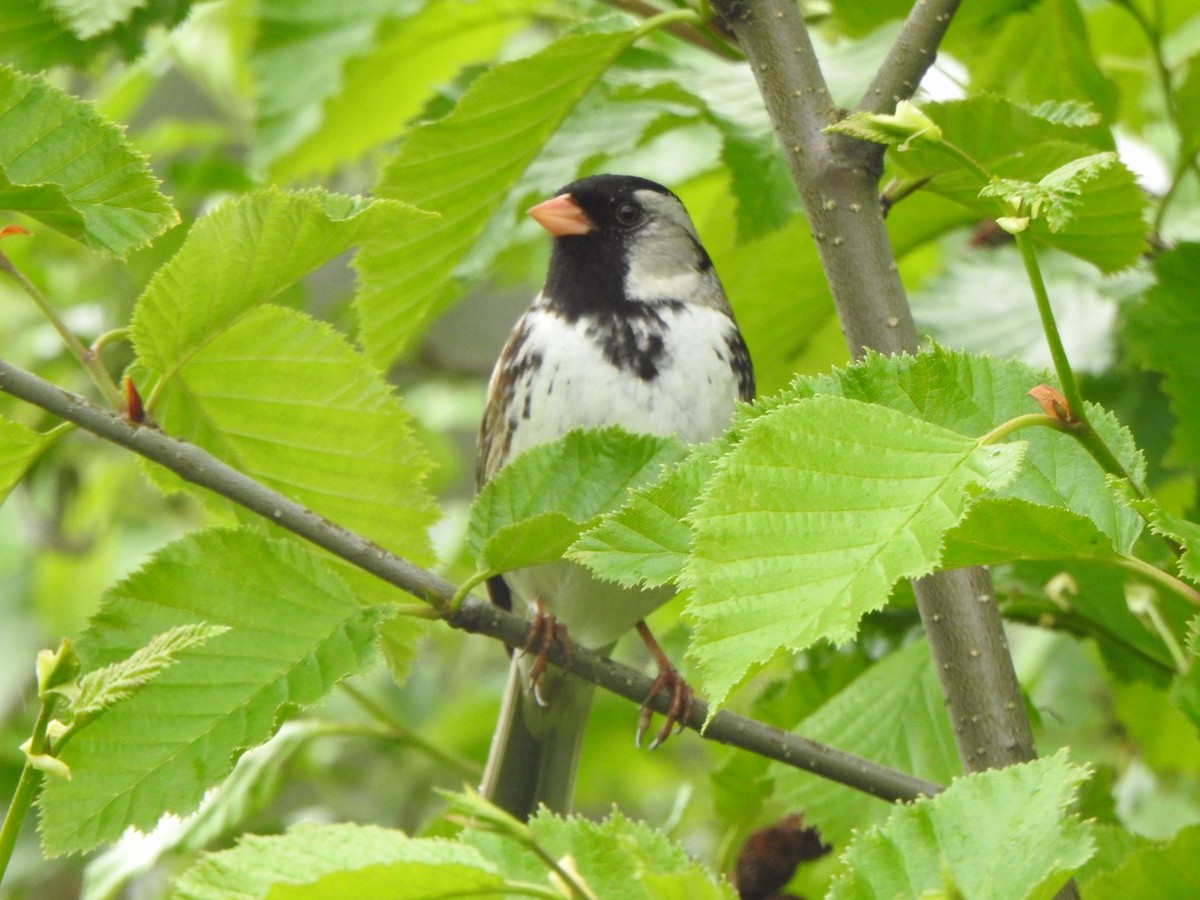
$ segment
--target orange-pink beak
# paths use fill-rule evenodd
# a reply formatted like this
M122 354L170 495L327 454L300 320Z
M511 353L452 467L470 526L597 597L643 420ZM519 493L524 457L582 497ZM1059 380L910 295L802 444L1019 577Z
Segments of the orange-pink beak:
M535 221L556 237L587 234L595 227L569 193L557 196L534 206L527 211Z

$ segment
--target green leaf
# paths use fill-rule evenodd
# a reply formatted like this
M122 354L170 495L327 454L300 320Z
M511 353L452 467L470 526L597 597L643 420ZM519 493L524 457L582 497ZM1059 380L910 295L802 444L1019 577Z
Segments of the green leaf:
M907 100L900 100L894 114L868 113L854 113L827 127L825 131L846 135L857 139L896 147L902 151L919 142L939 143L942 139L941 130L918 106Z
M1063 232L1075 217L1081 205L1080 196L1088 183L1099 179L1105 171L1119 165L1119 158L1114 152L1104 152L1073 160L1045 175L1036 183L1016 179L1000 178L994 180L980 191L980 196L1000 201L1003 206L1012 207L1010 215L1028 216L1035 220L1044 219L1052 233Z
M60 21L64 22L77 37L84 40L107 31L117 24L127 21L133 11L147 5L150 0L46 0L46 5L54 11Z
M948 256L940 272L909 294L919 331L929 333L940 345L987 354L1002 360L1012 356L1040 370L1052 365L1040 316L1017 247L1009 245L974 249ZM1100 374L1112 367L1115 357L1113 336L1119 305L1142 292L1152 276L1141 267L1107 277L1088 263L1061 252L1050 250L1039 253L1039 264L1066 351L1076 373ZM979 302L980 294L986 294L988 303Z
M397 18L395 2L373 0L368 11L312 0L297 11L295 0L278 0L266 11L269 26L261 31L253 63L263 87L261 128L264 138L252 161L270 167L276 179L294 179L327 173L339 165L354 163L374 148L395 139L426 104L434 90L450 81L466 64L489 61L513 32L528 22L528 15L538 0L494 0L488 3L464 3L459 0L437 0L425 4L413 15Z
M263 168L314 135L321 125L324 104L344 88L343 70L349 60L370 50L381 22L396 8L393 0L362 0L353 4L332 4L318 0L263 0L257 7L257 27L249 62L257 86L256 121L257 138L252 147L252 165Z
M1177 111L1174 120L1180 131L1180 145L1189 156L1194 153L1200 140L1200 54L1194 54L1188 59L1184 77L1175 92Z
M240 900L296 898L386 897L401 900L431 900L438 897L499 894L505 886L491 862L469 846L444 840L410 838L402 832L374 826L300 823L281 836L245 836L235 848L206 855L177 880L170 900Z
M1017 101L1032 103L1071 100L1093 105L1110 121L1116 112L1117 91L1100 67L1089 43L1089 30L1076 0L1044 0L1029 4L1025 10L1000 22L993 21L985 32L974 34L975 39L956 42L954 52L958 59L968 66L972 90L1005 95Z
M726 882L717 880L694 861L683 848L672 843L662 831L631 820L616 811L601 821L595 822L576 817L560 817L542 810L529 821L529 830L542 853L536 854L529 848L501 835L468 831L463 836L464 841L480 849L484 856L498 864L512 881L546 885L548 874L545 859L571 860L578 876L595 897L657 900L661 897L682 896L677 892L686 887L688 900L733 900L735 894Z
M1083 884L1083 895L1093 900L1159 900L1159 898L1195 896L1200 887L1200 881L1197 877L1196 860L1200 858L1200 824L1180 830L1168 843L1143 848L1131 853L1118 868L1102 873Z
M286 722L267 743L251 749L240 757L228 778L206 796L199 809L180 823L166 819L155 829L150 840L122 841L88 862L85 875L88 897L116 897L134 879L176 854L199 851L225 838L276 801L284 777L290 774L289 765L311 739L328 735L329 724L315 717Z
M484 486L473 503L467 538L481 571L496 573L559 559L585 528L595 523L597 516L622 504L629 489L654 479L663 467L679 461L687 452L676 438L631 434L615 427L595 430L574 430L558 441L536 447L519 455Z
M431 216L394 201L369 201L313 190L293 194L268 188L228 202L197 221L178 252L158 270L139 299L132 320L132 337L141 360L168 380L190 357L253 308L268 301L294 282L368 237L383 239L414 221L428 224Z
M1152 499L1140 499L1129 497L1130 505L1147 517L1154 533L1167 537L1181 547L1183 552L1178 562L1179 574L1195 583L1200 583L1200 524L1168 512Z
M435 504L422 482L430 467L428 456L413 434L411 419L381 376L330 327L292 310L268 304L255 308L186 354L160 392L153 414L167 432L202 447L257 480L388 549L418 561L430 558L427 530L437 516Z
M115 50L128 60L141 54L147 31L157 28L171 28L185 19L192 5L191 0L74 0L56 0L62 8L77 7L83 22L100 21L104 17L112 18L112 11L131 10L129 14L122 12L120 20L101 35L84 40L60 22L51 4L35 0L4 0L5 14L0 20L0 57L26 70L37 71L64 64L83 66L99 55Z
M1056 170L1113 148L1108 130L1074 124L1080 117L1053 114L1048 118L1006 99L981 95L964 100L925 104L921 110L941 128L946 141L961 149L993 175L1014 181L1037 182ZM1055 233L1045 221L1033 221L1029 231L1038 241L1089 261L1107 273L1136 263L1145 247L1144 196L1133 175L1119 160L1079 186L1078 203L1069 226ZM912 179L930 179L924 187L992 219L998 211L995 201L978 196L983 184L949 155L915 142L906 152L892 152L888 157Z
M177 254L155 275L139 302L133 320L133 340L144 364L158 383L148 393L151 414L166 431L200 446L249 475L393 551L418 561L429 558L427 529L437 514L422 481L431 464L412 433L411 420L379 373L327 325L266 302L308 272L370 234L385 234L401 222L426 216L395 201L369 203L314 191L297 194L263 191L224 206L198 222Z
M241 752L269 738L288 709L311 705L325 696L338 680L362 669L371 661L378 613L363 606L313 554L292 542L272 541L247 531L208 531L182 539L161 550L147 566L111 590L77 646L86 670L121 660L169 629L205 622L230 629L180 659L132 696L105 712L65 745L60 757L72 770L74 781L48 784L40 797L42 838L48 855L82 851L118 837L129 825L147 831L165 812L190 813L208 789L227 775Z
M1200 312L1195 301L1195 285L1200 282L1200 244L1188 242L1158 256L1154 266L1158 284L1147 292L1141 302L1127 309L1125 327L1120 331L1141 364L1166 376L1164 385L1176 420L1170 458L1182 465L1200 465L1200 367L1196 366L1194 335L1200 332Z
M213 638L230 630L228 627L199 622L176 626L152 637L146 645L134 651L128 658L89 672L80 679L78 696L71 706L76 724L95 716L119 702L128 698L177 662L179 653L202 645Z
M982 447L975 440L883 407L835 397L818 397L775 408L749 422L739 444L721 460L693 515L694 549L681 582L694 590L687 610L698 622L691 651L715 708L751 669L768 661L779 649L801 649L823 638L835 644L853 638L860 616L883 605L898 578L926 575L938 566L945 532L958 523L982 490L1000 488L1015 477L1024 447L1018 444Z
M146 160L132 148L116 126L100 117L90 105L60 91L41 78L0 67L0 207L23 213L89 246L123 256L180 221L169 200L160 193Z
M449 306L461 293L452 276L528 165L574 107L639 32L633 31L565 36L531 57L500 65L476 79L452 114L409 132L396 159L388 167L375 193L436 211L441 217L434 222L411 223L384 241L370 244L356 263L362 275L362 290L357 301L363 343L372 359L385 366L419 334L432 317Z
M17 423L0 417L0 506L14 488L24 477L28 470L41 454L56 438L55 434L42 434Z
M682 571L691 547L691 533L685 519L696 502L706 479L712 470L718 445L707 444L693 449L687 458L651 485L631 491L627 502L619 509L603 516L599 523L583 532L567 553L567 557L584 564L600 577L628 586L658 587L674 581Z
M962 771L937 676L924 640L903 647L877 662L794 728L806 737L944 785ZM865 794L783 764L771 764L769 771L775 785L772 806L788 810L803 809L806 821L818 827L826 843L844 847L854 830L862 830L886 817L890 808Z
M941 795L896 808L887 822L857 836L841 857L849 869L835 880L828 897L837 899L940 895L1002 900L1018 897L1048 899L1068 880L1071 870L1082 865L1095 852L1089 825L1067 812L1080 783L1087 778L1087 770L1069 762L1064 751L1052 757L958 779Z
M1026 446L1023 465L1014 481L978 501L961 525L949 533L945 550L947 564L966 565L975 551L987 554L977 561L995 562L1002 554L1013 560L1032 550L1030 536L1059 529L1086 541L1075 555L1089 557L1104 553L1074 519L1079 515L1090 521L1116 552L1128 553L1142 530L1142 520L1109 485L1107 475L1077 442L1048 428L1027 428L1019 433ZM795 397L831 394L883 405L966 435L983 435L1005 421L1037 409L1026 392L1051 376L1013 360L1004 361L936 348L913 356L887 357L871 353L855 365L826 376L796 381ZM1136 480L1144 479L1145 463L1128 431L1109 412L1089 406L1089 416L1101 436ZM1005 528L989 532L990 522L1007 515ZM1001 503L1003 512L989 509L992 503Z

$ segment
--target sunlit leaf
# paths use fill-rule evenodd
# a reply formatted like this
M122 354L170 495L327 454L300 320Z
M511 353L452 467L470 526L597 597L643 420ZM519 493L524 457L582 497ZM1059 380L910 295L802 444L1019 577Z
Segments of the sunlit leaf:
M903 647L872 666L796 726L803 736L944 785L962 772L954 737L927 644L922 641ZM804 809L806 821L818 827L825 841L837 847L844 846L853 831L883 820L889 809L871 796L777 762L768 768L776 786L771 804L783 809Z
M482 570L498 572L558 559L598 515L623 503L628 489L656 478L663 466L677 461L686 453L678 439L630 434L616 428L589 431L573 430L561 440L530 449L503 468L483 488L473 505L468 538Z
M0 207L25 214L92 247L125 256L177 222L178 215L167 198L162 195L145 159L131 147L118 128L100 117L91 106L56 89L43 79L0 66Z
M1050 898L1069 879L1071 870L1083 864L1094 852L1089 825L1068 812L1079 785L1087 776L1087 770L1069 762L1064 751L1055 756L959 779L940 795L896 809L887 822L857 836L842 856L849 869L836 879L829 896L841 900L853 898L943 896L959 895L975 898Z
M606 69L636 36L636 31L565 36L531 57L500 65L477 78L453 112L439 120L409 132L397 157L388 167L376 191L379 196L397 198L439 214L437 221L414 223L367 247L357 263L364 284L358 299L362 342L373 360L386 365L420 333L432 316L444 309L460 294L452 276L493 214L548 139Z
M144 568L111 590L77 646L86 670L124 659L159 633L201 622L230 629L189 653L74 736L59 755L74 773L72 782L48 783L40 798L42 840L49 855L85 850L115 838L131 825L147 831L166 812L185 813L193 810L207 789L226 776L240 753L272 735L287 709L311 705L324 696L338 680L363 668L372 657L377 613L363 606L315 556L292 542L269 541L248 531L209 531L188 537L166 547Z
M387 897L399 900L432 900L436 897L499 894L505 886L493 863L466 844L436 839L413 839L399 831L364 825L300 823L282 835L245 837L237 847L204 856L176 881L171 900L227 900L231 898L294 898Z
M882 407L833 397L818 397L776 408L751 420L734 450L723 458L692 515L694 548L682 581L694 590L687 611L698 621L690 654L703 673L706 691L716 704L750 671L784 648L799 650L823 638L837 644L853 637L860 616L883 605L898 578L927 574L938 566L945 532L959 522L980 492L1005 486L1016 474L1023 447L1018 444L982 447L975 440Z

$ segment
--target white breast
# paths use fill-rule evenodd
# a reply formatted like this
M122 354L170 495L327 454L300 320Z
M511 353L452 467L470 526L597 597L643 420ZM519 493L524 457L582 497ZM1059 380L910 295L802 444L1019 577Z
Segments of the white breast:
M512 408L521 419L513 435L510 457L530 447L557 439L573 428L618 425L631 432L678 436L686 443L702 442L718 435L728 426L738 395L738 384L729 362L727 339L735 327L728 317L713 308L686 305L660 313L667 327L653 329L664 341L664 349L658 360L656 378L643 378L610 362L589 332L586 317L573 322L556 315L542 315L532 319L525 352L541 354L539 370L526 369L516 387ZM631 327L647 332L645 324L634 322Z

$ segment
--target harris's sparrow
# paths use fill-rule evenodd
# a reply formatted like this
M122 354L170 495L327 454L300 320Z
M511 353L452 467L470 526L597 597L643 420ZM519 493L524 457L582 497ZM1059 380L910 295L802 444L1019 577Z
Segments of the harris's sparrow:
M528 213L555 237L546 285L515 326L492 373L480 436L476 482L481 486L521 451L557 439L574 428L618 425L631 432L679 436L685 443L709 440L727 428L737 400L751 401L755 383L750 358L715 270L682 203L672 192L652 181L632 176L602 175L577 180ZM541 802L556 811L568 811L593 687L564 672L528 670L539 663L515 657L483 781L483 794L518 817L527 818ZM489 584L494 601L535 617L564 627L571 642L606 654L621 635L637 627L658 660L661 672L680 682L641 620L669 597L668 591L631 589L594 579L585 568L567 561L510 572Z

